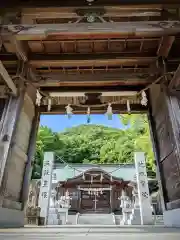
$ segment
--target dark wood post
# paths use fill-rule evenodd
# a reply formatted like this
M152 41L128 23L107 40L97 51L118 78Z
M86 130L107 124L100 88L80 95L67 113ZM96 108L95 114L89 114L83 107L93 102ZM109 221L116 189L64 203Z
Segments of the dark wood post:
M32 122L31 134L30 137L28 150L27 157L27 161L25 167L24 175L23 179L23 183L21 193L21 197L20 199L22 203L22 210L24 210L28 198L29 186L31 178L33 164L34 154L35 156L36 145L36 141L39 124L40 116L38 109L37 107L35 110L35 114L34 118Z

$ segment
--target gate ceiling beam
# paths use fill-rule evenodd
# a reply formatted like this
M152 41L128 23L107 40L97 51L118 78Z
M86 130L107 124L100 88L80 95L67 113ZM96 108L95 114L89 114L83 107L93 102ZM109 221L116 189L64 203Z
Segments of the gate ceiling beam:
M92 23L90 24L86 23L82 23L74 24L76 23L60 24L45 24L23 25L6 25L4 26L6 29L14 34L17 40L51 40L56 39L54 40L69 39L92 39L94 38L99 39L110 38L108 37L115 38L122 38L129 37L127 38L144 37L155 37L169 35L175 35L180 33L180 21L139 21L135 22L127 22L109 23L110 22L103 23Z
M175 36L163 36L161 39L157 53L158 57L162 56L163 57L167 58L168 56L174 41L175 40Z
M59 87L41 87L41 89L44 93L55 92L65 92L70 93L70 92L95 93L108 92L106 91L114 92L121 91L119 92L126 91L141 91L145 86L146 88L146 84L144 85L134 85L136 86L131 85L125 86L121 85L117 86L102 86L100 87L95 85L91 85L91 87L87 86L73 86L75 87L69 86L62 86L58 88Z
M17 96L17 92L18 92L16 87L12 79L5 68L1 60L0 62L0 73L2 77L8 86L12 91L15 96Z
M149 74L145 74L137 73L131 71L130 73L123 73L122 71L112 72L105 72L105 69L104 72L100 73L84 73L66 74L62 73L56 74L43 74L39 76L37 73L36 77L36 81L35 83L40 86L47 86L45 87L52 86L61 86L70 84L71 86L80 84L85 85L90 85L96 83L97 86L97 84L101 84L105 85L109 83L109 85L114 84L122 83L126 85L131 84L135 85L140 84L144 84L152 82L154 78L153 77L149 77Z

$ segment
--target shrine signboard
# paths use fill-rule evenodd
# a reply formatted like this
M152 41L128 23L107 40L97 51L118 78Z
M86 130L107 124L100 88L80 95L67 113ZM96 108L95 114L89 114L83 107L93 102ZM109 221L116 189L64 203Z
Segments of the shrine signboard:
M137 183L139 202L140 207L141 225L148 225L152 224L152 214L151 201L149 193L148 180L146 167L145 156L143 152L135 152L135 163L137 178Z
M49 204L51 193L51 192L52 174L54 158L54 153L52 152L45 152L44 157L43 167L42 171L41 184L39 200L39 206L41 209L40 213L40 217L44 217L45 221L44 224L46 224L46 222L48 214Z

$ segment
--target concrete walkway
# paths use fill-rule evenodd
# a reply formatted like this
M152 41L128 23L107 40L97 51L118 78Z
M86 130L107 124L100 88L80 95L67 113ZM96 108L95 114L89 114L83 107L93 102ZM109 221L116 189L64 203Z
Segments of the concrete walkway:
M109 227L109 228L101 226L101 227L70 227L41 227L31 228L31 227L19 229L0 229L0 240L28 240L32 239L36 240L43 239L52 240L56 239L65 240L85 240L83 239L90 240L110 240L108 239L115 240L153 240L157 239L158 240L180 240L180 229L173 228L157 227L152 226L144 227L139 226L127 227Z

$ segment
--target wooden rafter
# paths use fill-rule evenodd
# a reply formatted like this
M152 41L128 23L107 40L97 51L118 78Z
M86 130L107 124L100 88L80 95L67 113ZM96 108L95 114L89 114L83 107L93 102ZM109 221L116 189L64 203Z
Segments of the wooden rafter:
M158 56L161 56L167 58L171 49L172 46L175 39L175 36L163 36L161 39L159 47L157 53Z
M168 89L173 89L174 87L174 89L178 86L180 85L180 65L179 65L173 77L170 82L168 87L170 88Z
M17 89L13 81L12 80L12 79L5 68L1 60L0 63L0 73L2 77L15 96L17 95Z
M28 56L27 44L23 42L18 40L13 36L4 36L3 39L3 44L5 48L7 51L7 52L16 54L16 55L18 59L23 61L25 62L29 61L28 60L27 54Z
M128 39L124 38L126 39L106 39L100 40L96 39L90 40L91 39L80 40L76 40L54 41L28 41L28 45L32 53L50 54L54 53L58 54L71 54L78 53L82 54L88 52L86 53L92 54L97 52L98 53L116 53L123 54L123 56L142 53L142 51L144 55L147 54L153 53L154 54L157 49L159 42L159 38L148 38ZM149 48L146 47L149 46Z

